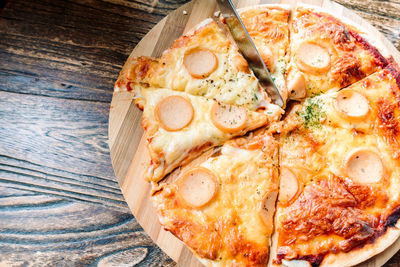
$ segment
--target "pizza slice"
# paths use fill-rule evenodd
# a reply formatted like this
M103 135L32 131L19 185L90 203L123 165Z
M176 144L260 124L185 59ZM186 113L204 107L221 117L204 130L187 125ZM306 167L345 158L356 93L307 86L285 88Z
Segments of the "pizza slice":
M144 129L151 161L145 179L153 181L158 181L177 167L188 162L209 148L218 145L237 136L243 135L247 132L258 128L279 117L280 112L271 110L266 113L255 112L239 106L223 104L206 98L168 89L139 87L134 89L140 92L141 97L136 99L137 105L143 109L142 125Z
M162 182L154 191L152 199L163 227L184 242L206 266L265 266L268 260L270 239L273 229L272 225L278 186L277 177L278 146L271 136L262 134L231 140L220 147L172 174L167 182Z
M392 244L400 235L399 225L400 211L400 163L394 145L398 144L399 136L397 128L400 109L396 99L400 92L398 74L394 66L392 65L341 91L318 96L305 101L303 105L293 109L287 117L287 125L297 125L281 134L280 161L280 189L276 217L276 234L274 238L273 261L275 265L300 266L349 266L357 264L379 253Z
M286 101L288 94L285 81L285 76L288 63L288 55L287 55L289 43L289 27L288 22L290 13L290 9L283 6L260 5L260 6L245 8L239 10L239 14L245 26L253 40L259 52L270 72L273 78L275 83L278 88L283 99Z
M230 41L217 23L211 19L207 19L191 31L176 40L169 49L165 51L159 59L154 59L146 57L129 58L123 69L115 86L114 91L134 91L135 85L141 85L153 87L166 88L187 93L193 95L213 99L221 103L242 106L252 111L267 109L270 102L266 93L259 85L258 81L250 69L247 62L239 52L237 47Z
M371 45L363 38L358 30L351 26L345 24L331 15L322 12L318 12L313 9L300 6L296 8L291 22L290 35L290 62L288 67L287 80L287 85L291 99L301 99L307 96L312 96L325 92L330 89L337 90L345 87L379 70L387 64L386 60L375 47Z

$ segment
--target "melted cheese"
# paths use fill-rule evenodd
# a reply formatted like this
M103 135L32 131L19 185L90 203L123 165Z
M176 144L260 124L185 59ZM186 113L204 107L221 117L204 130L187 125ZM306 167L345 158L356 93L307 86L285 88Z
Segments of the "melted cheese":
M298 120L302 126L295 131L282 135L280 153L280 166L288 168L298 176L304 184L303 192L299 195L297 200L287 207L278 204L277 215L278 243L277 254L285 259L296 259L302 256L315 255L322 253L335 253L335 251L347 251L353 248L357 242L364 242L380 229L379 225L393 210L400 202L400 182L397 178L400 174L400 164L392 147L397 141L397 136L388 139L384 124L380 119L379 110L384 102L397 103L393 92L400 92L395 80L390 71L383 70L345 89L361 92L367 97L372 110L366 119L355 122L339 114L334 104L337 92L331 92L315 97L304 104L297 112L297 116L287 116L291 120ZM358 149L371 151L381 159L385 174L382 179L366 183L360 183L358 177L350 177L346 169L346 160ZM319 114L323 114L323 118L316 124L305 126L305 112L312 116L309 102L319 103ZM393 114L399 114L399 106L393 109ZM359 221L363 227L359 228L353 221ZM326 231L337 233L325 235ZM303 222L312 221L310 226ZM349 241L352 237L359 241ZM353 234L347 236L347 231ZM297 214L297 210L303 210ZM289 225L291 230L287 232ZM326 188L330 189L324 192Z
M142 101L144 106L143 121L143 126L146 130L146 134L150 155L152 159L151 165L148 171L148 175L147 179L154 181L158 181L167 174L182 163L189 158L193 158L209 147L221 144L235 136L244 134L248 131L259 127L266 124L269 120L266 114L246 110L248 118L245 127L238 132L232 133L226 133L218 129L213 123L210 116L211 116L212 107L215 101L201 97L193 96L188 94L167 89L142 88L141 93L143 97ZM154 112L155 106L163 99L172 95L176 95L181 96L190 101L194 110L194 114L191 123L184 128L178 131L168 131L161 127L155 117ZM278 115L270 114L271 119ZM273 110L267 112L273 112Z
M272 232L272 225L266 226L263 222L258 209L264 195L277 189L277 147L270 137L262 140L264 149L246 149L238 146L233 142L225 144L221 150L220 155L209 158L199 165L209 170L217 177L219 187L216 195L211 202L201 209L191 209L181 205L175 196L176 182L162 185L162 189L152 196L164 226L188 244L194 251L207 259L212 266L232 266L236 264L243 265L261 266L266 264L268 257L269 237ZM183 230L178 228L177 224L196 224L196 227L188 227ZM214 234L218 236L218 240L209 241ZM192 242L186 240L189 236L198 241ZM214 252L214 246L219 248Z
M123 90L123 83L129 80L137 84L142 82L154 87L169 88L173 90L185 92L197 96L203 96L227 104L232 104L242 106L251 110L255 110L261 107L265 107L268 98L265 93L261 90L256 78L239 52L236 46L231 43L217 24L213 20L208 20L197 28L176 40L170 49L164 52L160 59L152 60L141 57L140 60L133 58L129 60L130 63L125 66L123 70L128 69L121 74L116 87L119 90ZM188 71L184 64L185 54L195 49L206 49L211 52L217 57L218 65L206 78L194 78Z
M366 134L379 134L390 135L389 129L385 130L384 124L392 122L385 121L386 113L390 113L393 112L393 116L397 117L400 112L399 108L396 107L397 103L396 95L392 93L392 88L398 88L395 78L392 75L387 69L377 72L358 82L345 89L360 93L367 99L370 111L366 116L359 120L350 119L340 113L337 108L336 103L338 92L327 92L329 93L316 97L322 102L323 110L326 115L326 123L334 127L340 127Z

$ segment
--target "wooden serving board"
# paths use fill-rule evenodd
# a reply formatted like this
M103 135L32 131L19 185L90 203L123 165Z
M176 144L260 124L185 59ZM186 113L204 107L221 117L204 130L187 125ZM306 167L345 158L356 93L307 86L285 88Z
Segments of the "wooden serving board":
M202 266L189 249L179 240L161 227L150 199L150 184L142 179L146 164L149 160L141 125L141 111L134 105L131 93L125 92L114 93L110 109L109 122L109 143L113 167L126 201L137 220L157 245L181 266ZM193 0L173 12L157 24L141 41L131 53L130 57L139 56L146 56L159 57L163 51L170 47L174 40L206 18L212 17L217 9L216 0ZM329 11L342 18L345 22L355 24L373 37L379 43L379 47L386 49L400 64L400 53L379 31L353 12L338 4L325 0L236 0L235 2L237 8L261 4L288 4L294 7L298 2L316 6ZM381 266L400 249L400 240L397 241L383 252L359 266Z

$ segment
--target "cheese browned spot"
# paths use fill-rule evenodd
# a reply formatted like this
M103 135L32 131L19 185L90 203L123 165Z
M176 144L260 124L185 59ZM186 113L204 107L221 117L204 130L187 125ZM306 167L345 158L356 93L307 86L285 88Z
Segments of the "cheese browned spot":
M260 215L265 225L268 229L272 231L273 225L273 217L275 209L275 203L278 192L279 191L273 190L275 191L268 192L263 198L263 199L260 204Z
M325 48L317 44L309 42L305 42L300 44L297 50L296 60L296 64L301 71L309 73L320 73L328 70L330 66L330 58L329 51Z
M353 119L357 119L364 118L368 114L369 110L369 103L366 97L360 93L353 90L343 90L338 93L336 99L336 107L339 112L349 118Z
M178 194L181 199L189 206L194 208L198 208L202 207L211 201L214 197L217 191L217 180L215 176L212 172L205 168L201 167L197 167L190 170L182 175L177 182L178 186Z
M155 115L156 119L160 122L161 127L168 131L177 131L182 129L188 125L193 120L194 110L192 104L182 96L174 95L173 96L169 96L163 99L156 105L155 110Z
M296 100L300 100L306 96L306 83L304 75L301 73L298 73L291 75L289 73L287 87L290 94L290 99Z
M297 176L290 170L288 168L282 167L280 171L280 185L279 200L280 204L285 205L289 204L292 200L298 193L299 189L299 184Z
M214 125L219 129L224 132L228 133L232 133L241 131L246 125L247 119L247 113L245 108L236 106L214 103L211 110L211 119Z
M381 159L377 153L368 149L360 148L355 150L350 153L346 160L345 167L345 171L350 178L354 181L362 184L369 183L373 183L377 182L383 178L384 172L384 166Z
M189 51L185 53L183 62L185 67L192 77L201 79L209 76L213 72L214 72L218 65L218 60L215 54L211 51L207 49L197 48L199 49L194 49Z

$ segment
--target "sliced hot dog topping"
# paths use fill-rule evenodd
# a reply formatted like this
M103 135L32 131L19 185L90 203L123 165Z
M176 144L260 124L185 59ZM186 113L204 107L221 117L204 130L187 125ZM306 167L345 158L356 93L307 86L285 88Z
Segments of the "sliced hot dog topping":
M258 50L262 59L269 70L269 71L273 72L274 63L274 59L273 54L271 50L268 46L260 46Z
M182 175L177 182L178 186L178 194L183 201L189 206L194 208L198 208L202 207L210 202L214 197L217 191L217 180L215 176L212 172L205 168L201 167L197 167L190 170Z
M248 63L241 54L238 54L234 56L232 60L233 65L235 66L237 71L241 71L250 74L250 71Z
M298 47L297 51L296 64L301 71L312 73L320 73L328 70L330 66L330 58L329 51L325 48L317 44L309 42L304 42Z
M224 132L228 133L232 133L240 131L246 126L247 118L247 113L245 108L236 106L214 103L211 110L211 119L214 125L219 129Z
M155 110L155 115L156 119L160 122L162 128L169 131L175 131L180 130L188 125L193 120L194 110L192 104L188 100L181 96L173 95L174 96L169 96L163 99L156 105Z
M192 77L201 79L209 76L213 72L214 72L218 65L218 60L215 54L211 51L207 49L203 49L197 48L199 49L194 49L189 51L185 53L183 62L185 67Z
M345 166L345 170L347 174L353 181L361 183L374 183L380 181L384 174L384 168L382 160L376 152L366 149L357 149L350 153L346 161Z
M283 167L280 171L280 185L279 200L282 205L286 205L290 203L293 198L297 195L300 187L299 184L297 176L290 170L287 168Z
M287 87L290 94L290 99L299 100L305 97L306 95L306 84L304 75L300 73L297 73L293 75L289 75L288 80Z
M360 93L353 90L343 90L338 93L336 100L336 107L338 111L342 114L350 118L364 118L368 114L369 110L369 103L366 97Z
M265 225L268 229L272 231L273 227L273 218L275 207L276 198L278 193L275 189L274 191L268 192L264 197L260 204L260 215Z

